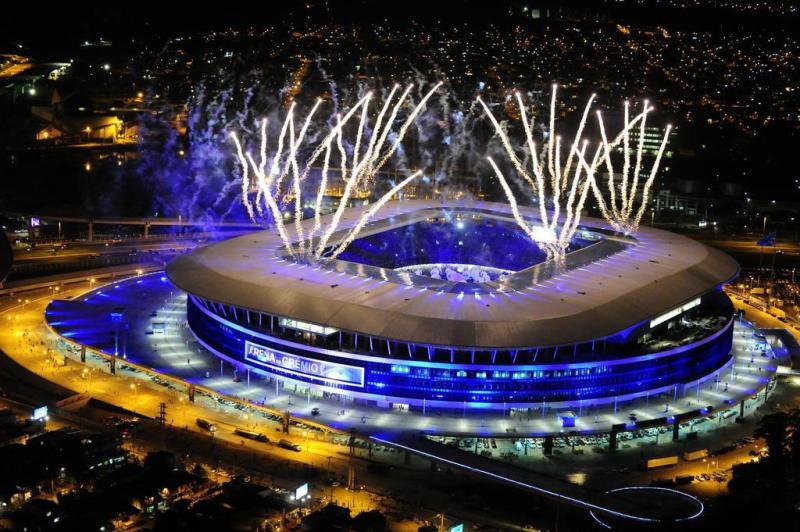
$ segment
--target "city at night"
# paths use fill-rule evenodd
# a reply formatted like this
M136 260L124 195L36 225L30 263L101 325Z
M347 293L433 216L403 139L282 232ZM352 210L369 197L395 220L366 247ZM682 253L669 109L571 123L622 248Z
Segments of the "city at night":
M288 0L278 4L12 5L0 13L0 285L0 531L321 531L364 532L800 530L800 220L800 59L800 4L795 0L464 0L381 2L374 0Z

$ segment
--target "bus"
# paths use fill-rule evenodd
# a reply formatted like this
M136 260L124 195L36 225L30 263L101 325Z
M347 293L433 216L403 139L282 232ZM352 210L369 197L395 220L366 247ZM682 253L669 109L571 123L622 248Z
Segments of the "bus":
M645 469L649 470L654 468L678 464L678 458L677 454L672 456L646 459L644 462Z
M235 428L234 433L236 435L245 438L260 442L267 442L270 440L263 434L239 428Z
M285 439L281 439L277 445L282 448L299 452L302 450L300 444L295 443L291 441Z

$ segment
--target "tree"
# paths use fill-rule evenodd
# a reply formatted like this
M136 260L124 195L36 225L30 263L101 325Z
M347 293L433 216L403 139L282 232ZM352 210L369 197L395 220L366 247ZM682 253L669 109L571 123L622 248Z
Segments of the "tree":
M351 530L358 532L385 532L387 529L387 521L385 516L378 510L373 510L366 512L362 512L353 518L351 524Z
M193 467L191 473L196 476L203 479L207 478L207 473L205 469L202 465L198 463Z
M765 439L769 455L768 459L774 468L778 469L785 463L787 447L787 437L792 419L789 413L779 411L775 413L764 416L759 422L754 432L755 437Z
M800 474L800 409L794 409L789 413L790 419L790 423L788 429L788 436L789 456L792 470L796 477Z

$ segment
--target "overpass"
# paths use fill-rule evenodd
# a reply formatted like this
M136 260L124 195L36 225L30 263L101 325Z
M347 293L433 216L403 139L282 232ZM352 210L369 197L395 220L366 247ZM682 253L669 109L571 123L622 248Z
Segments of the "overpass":
M68 216L11 212L2 212L6 216L27 219L29 230L33 227L33 219L45 220L53 222L64 223L85 224L89 230L87 240L91 242L94 238L94 225L128 226L142 226L144 238L149 238L150 227L157 226L186 227L206 227L221 228L225 227L236 228L260 228L264 226L250 221L211 221L205 220L201 221L184 219L180 216L176 218L148 217L115 217L101 218Z

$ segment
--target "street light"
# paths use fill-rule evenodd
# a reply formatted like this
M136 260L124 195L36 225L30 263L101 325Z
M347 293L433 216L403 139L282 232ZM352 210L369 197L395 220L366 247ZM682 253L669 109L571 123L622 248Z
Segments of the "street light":
M131 382L130 387L134 392L135 397L134 404L134 408L138 407L138 383L132 383Z
M86 393L90 393L91 381L91 372L88 368L84 368L82 371L82 376L86 381L86 390L85 388Z

